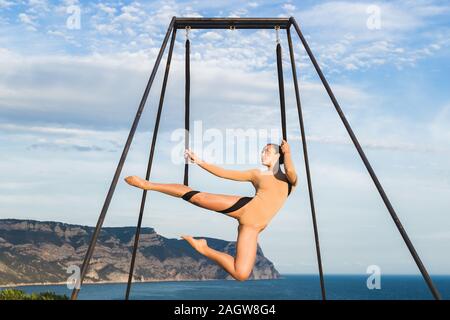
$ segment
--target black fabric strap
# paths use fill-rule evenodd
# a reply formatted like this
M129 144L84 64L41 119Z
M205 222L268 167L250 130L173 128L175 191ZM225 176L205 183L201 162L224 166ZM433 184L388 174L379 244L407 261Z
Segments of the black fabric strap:
M182 199L187 200L185 201L189 201L192 196L200 192L201 191L192 190L187 192L183 195L182 194Z
M190 120L190 41L191 40L187 39L185 45L185 149L189 149L189 134L190 126L189 128ZM188 183L189 173L189 161L190 160L186 159L184 170L184 185L188 186L189 182Z
M226 209L222 210L216 210L216 212L225 213L229 213L239 209L253 199L253 197L241 197L237 202L230 207Z
M277 70L279 89L280 105L281 117L282 133L283 139L287 141L286 115L285 106L284 82L283 76L282 61L282 52L281 45L278 43L276 47L277 66Z

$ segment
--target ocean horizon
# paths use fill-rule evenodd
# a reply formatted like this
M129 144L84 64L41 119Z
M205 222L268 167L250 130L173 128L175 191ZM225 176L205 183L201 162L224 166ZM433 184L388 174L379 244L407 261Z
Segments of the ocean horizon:
M130 299L141 300L312 300L321 299L320 283L318 275L284 273L280 279L256 280L249 280L242 282L234 280L206 280L138 282L133 283L130 294ZM328 300L427 300L434 299L421 275L381 275L379 288L369 289L367 284L368 275L325 275L324 280ZM126 283L103 283L99 284L82 284L78 299L83 300L123 300L125 295ZM14 287L28 293L49 291L70 296L72 290L65 285L28 285ZM450 275L431 275L432 279L444 299L450 300Z

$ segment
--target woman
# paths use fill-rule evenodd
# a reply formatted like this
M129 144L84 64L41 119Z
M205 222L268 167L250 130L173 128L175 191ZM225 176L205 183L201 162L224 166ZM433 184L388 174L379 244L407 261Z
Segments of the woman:
M188 186L181 184L157 183L148 181L135 176L129 176L124 179L127 183L142 189L161 192L176 197L180 197L197 206L222 213L236 219L239 223L235 258L223 252L208 247L206 239L195 239L191 236L186 235L182 236L195 250L219 264L235 279L241 281L247 280L252 271L256 257L258 234L265 229L269 222L277 213L284 203L291 191L297 184L297 175L291 158L290 147L286 141L282 140L281 146L270 143L264 147L261 156L261 162L268 170L253 169L241 171L237 170L227 170L201 160L190 150L185 150L185 157L216 176L237 181L247 181L252 183L256 190L254 197L243 197L235 195L215 194L193 190ZM284 164L285 174L280 169L280 164Z

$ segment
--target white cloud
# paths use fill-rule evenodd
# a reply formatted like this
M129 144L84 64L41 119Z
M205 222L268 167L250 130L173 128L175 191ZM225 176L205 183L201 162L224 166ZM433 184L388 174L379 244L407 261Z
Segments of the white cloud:
M50 13L50 5L47 0L28 0L28 7L27 12L31 12L32 13L41 16L46 15L49 11Z
M37 28L36 28L38 24L35 22L34 17L28 14L24 13L20 13L19 15L19 19L22 23L26 25L26 29L32 31L37 31Z
M294 5L291 3L286 3L282 5L282 8L288 13L292 13L296 9L295 5Z
M246 16L248 14L248 10L245 8L239 8L231 11L228 16L231 17L239 17Z
M154 60L156 52L150 57L144 52L134 54L125 52L107 55L98 54L84 57L56 56L26 57L4 49L0 51L0 64L6 81L0 84L0 111L5 116L13 110L19 119L21 112L29 114L32 118L44 120L50 112L64 124L76 116L82 126L95 120L98 124L119 123L126 127L131 116L123 116L128 112L124 106L135 110ZM248 61L241 59L230 59L231 54L219 51L218 55L206 56L201 60L192 61L191 98L196 111L208 110L204 118L207 124L220 115L224 126L250 126L256 128L278 127L278 91L275 73L271 71L258 71L244 68ZM444 109L430 125L430 137L436 144L425 144L416 139L408 140L408 131L419 132L417 128L407 128L408 124L396 119L374 115L369 117L369 112L376 102L364 89L356 86L333 84L333 89L349 119L354 115L359 117L358 124L367 133L359 140L366 148L422 152L445 152L450 146L443 144L438 148L437 142L449 138L448 108ZM308 133L308 140L328 144L347 145L351 144L321 84L302 80L301 87L302 104L305 110L305 119L312 128ZM184 85L184 56L181 52L173 57L165 104L168 109L183 102ZM288 124L299 138L294 92L287 77L286 98L290 120ZM154 83L148 105L157 101L162 72L160 71ZM382 136L376 137L380 131L390 135L390 128L405 129L400 136L387 138ZM241 122L236 122L234 111L239 111ZM20 130L10 125L2 129ZM257 117L253 115L266 113L268 117ZM44 82L41 75L43 69L47 78ZM159 67L164 70L164 60ZM226 115L222 110L230 110ZM246 51L240 53L247 57ZM35 132L39 128L31 127ZM252 56L249 51L247 59Z
M103 34L112 34L121 35L122 33L122 32L117 25L113 24L96 24L95 27L95 29L99 32Z
M208 31L200 36L200 38L205 40L208 41L215 41L222 40L223 38L219 33L211 31Z
M434 5L428 2L415 2L405 1L376 3L380 10L381 28L372 30L367 27L368 14L366 9L373 3L358 3L343 1L337 1L318 4L308 9L298 11L294 14L303 27L303 32L307 35L311 35L312 40L308 40L320 61L330 72L339 72L350 70L366 69L389 64L401 68L408 66L414 66L418 60L435 53L450 45L448 37L444 38L440 36L441 32L438 28L432 35L427 34L426 28L429 21L443 15L450 10L450 5ZM412 32L415 36L414 42L410 42ZM443 33L449 32L442 29Z
M105 131L99 131L77 128L69 128L58 126L59 127L45 126L28 126L9 123L0 123L0 129L5 131L16 132L31 132L45 134L52 134L71 135L75 135L81 137L81 136L85 137L89 137L95 135L103 135Z
M116 21L136 22L140 20L140 15L142 8L140 8L138 3L133 3L133 4L121 7L122 14L115 18L115 22Z
M282 3L282 10L288 10L290 15L296 16L301 23L307 36L312 35L311 45L325 71L330 73L361 70L381 66L395 65L398 69L415 65L419 60L443 50L450 46L450 41L443 31L430 34L416 33L430 20L448 12L450 6L426 2L412 2L406 1L378 3L382 14L382 30L369 30L366 25L368 15L367 10L369 3L358 3L343 1L337 1L317 4L300 11L293 2ZM87 5L83 11L84 15L92 13L92 25L83 24L83 31L87 32L87 36L83 38L83 44L78 43L68 37L64 39L73 45L95 51L110 51L121 50L127 47L139 49L148 47L150 38L161 38L172 16L202 16L197 10L204 9L199 3L196 7L183 5L175 1L148 3L133 2L117 8L110 4L97 4ZM192 30L191 35L194 40L199 33L204 41L224 40L223 45L215 45L216 48L224 48L233 42L218 38L223 34ZM232 16L248 16L253 9L261 3L254 2L244 7L235 6L231 13ZM235 41L245 45L251 43L251 36L242 31ZM421 41L409 42L409 34L414 31ZM230 7L235 2L217 2L214 6ZM34 1L33 6L44 5L47 1ZM28 29L36 31L37 26L28 23ZM58 28L49 26L45 32L50 33ZM264 35L264 32L256 32L257 36ZM253 55L264 58L268 55ZM34 19L35 24L42 21ZM306 71L311 71L309 64ZM91 25L94 30L88 30ZM29 22L29 18L22 17ZM320 33L316 32L320 28Z
M178 10L178 5L173 6L171 5L165 4L161 6L160 6L155 13L151 15L152 23L160 26L162 25L167 27L169 23L173 16L182 16Z
M7 8L13 6L15 3L11 1L4 0L0 0L0 8Z
M367 9L370 4L364 3L358 3L342 1L335 1L318 4L307 10L298 12L301 22L309 27L324 28L330 31L334 29L339 32L343 31L348 32L356 33L360 36L376 36L377 32L372 32L367 27L366 23L369 16ZM382 29L387 30L389 32L409 30L417 27L422 24L421 20L411 12L407 11L403 11L399 5L394 3L378 3L381 13Z
M108 6L102 3L100 3L97 5L99 9L105 12L110 15L114 15L117 10L116 9L116 8Z

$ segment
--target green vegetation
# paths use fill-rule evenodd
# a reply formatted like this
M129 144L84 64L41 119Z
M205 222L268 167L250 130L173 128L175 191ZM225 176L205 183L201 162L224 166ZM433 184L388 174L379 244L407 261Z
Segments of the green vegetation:
M15 289L2 289L4 290L0 290L0 300L68 300L68 297L65 295L58 295L53 292L48 292L36 293L28 294L21 290Z

